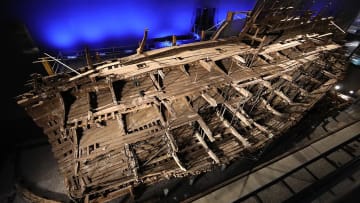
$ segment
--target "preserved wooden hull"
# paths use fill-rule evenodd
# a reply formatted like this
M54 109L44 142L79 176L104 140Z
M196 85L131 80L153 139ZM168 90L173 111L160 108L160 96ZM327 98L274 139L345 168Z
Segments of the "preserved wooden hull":
M312 33L284 38L274 43L245 43L242 37L206 41L151 51L128 57L108 61L78 75L66 74L34 78L32 91L18 97L18 102L44 131L48 138L71 197L93 202L109 200L124 194L131 193L133 188L139 185L149 185L159 181L173 177L180 177L212 170L216 165L226 164L248 153L259 149L281 135L300 120L304 114L327 92L332 88L344 71L344 66L338 53L341 46L329 40L331 36L323 33Z

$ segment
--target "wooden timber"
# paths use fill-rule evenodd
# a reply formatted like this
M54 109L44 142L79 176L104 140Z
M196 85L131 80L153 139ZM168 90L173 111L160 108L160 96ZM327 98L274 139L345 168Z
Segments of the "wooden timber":
M218 39L221 29L212 40L144 52L144 39L136 55L105 62L77 75L70 73L62 73L44 77L34 74L33 89L17 98L18 104L25 108L36 124L42 128L47 136L71 197L92 202L108 201L124 194L132 194L133 188L139 185L148 185L173 177L182 177L211 170L214 165L228 164L247 150L257 150L278 137L298 122L309 109L330 90L343 73L345 66L340 55L335 53L341 50L341 46L330 39L333 35L327 31L318 33L310 32L306 26L294 19L277 24L274 16L265 19L266 11L256 10L248 20L242 34L236 38ZM264 28L273 23L272 30L285 30L277 41L268 41ZM316 23L316 25L329 26L326 20ZM273 11L278 11L281 5L272 5ZM230 16L223 27L228 26L232 20ZM268 8L257 5L257 9ZM261 42L256 42L256 38L262 38ZM291 28L291 32L285 31ZM296 34L292 34L298 28Z

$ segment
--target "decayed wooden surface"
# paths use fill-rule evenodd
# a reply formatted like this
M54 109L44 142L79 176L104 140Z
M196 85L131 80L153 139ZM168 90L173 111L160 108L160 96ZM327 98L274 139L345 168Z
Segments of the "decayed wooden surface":
M55 156L58 160L60 170L65 177L71 196L78 198L87 197L91 202L104 198L103 194L111 193L121 194L130 192L137 184L149 184L171 177L180 177L209 170L215 165L228 164L244 152L258 149L296 123L307 109L311 108L332 86L342 72L342 66L331 53L341 47L333 43L319 42L304 36L264 47L259 56L252 64L252 69L246 66L247 61L256 50L244 44L231 41L227 44L179 53L174 56L164 57L114 68L101 67L98 72L89 74L77 79L70 78L66 79L80 83L69 82L61 87L48 87L46 98L39 98L38 94L19 101L48 136ZM138 64L145 64L144 68L139 68ZM182 58L177 64L177 56Z
M255 11L238 38L219 39L151 51L103 63L77 75L64 74L46 77L34 76L33 90L18 97L18 104L23 106L48 137L71 197L82 199L86 202L98 202L107 201L125 194L132 194L133 188L141 184L147 185L172 177L181 177L211 170L217 165L230 163L242 154L259 149L297 123L306 111L310 109L337 81L343 72L344 65L338 52L341 47L330 40L332 33L311 33L287 38L283 37L275 43L268 43L266 36L259 34L264 32L257 17L265 14ZM300 19L292 18L273 26L271 30L284 29L293 29L296 24L306 28L297 20L306 20L306 15ZM320 19L314 23L326 23L328 19ZM269 23L276 19L266 18ZM247 44L242 40L247 38Z

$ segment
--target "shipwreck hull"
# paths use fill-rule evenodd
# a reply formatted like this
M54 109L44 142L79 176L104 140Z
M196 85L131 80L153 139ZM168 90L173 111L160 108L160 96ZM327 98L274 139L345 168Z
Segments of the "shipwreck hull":
M340 46L331 40L333 33L324 32L299 35L289 34L300 27L303 31L314 30L313 26L302 24L288 20L271 29L258 23L257 16L261 16L269 21L275 19L263 17L266 13L259 8L248 21L239 37L224 39L217 39L161 49L101 63L90 70L84 70L78 75L67 73L44 77L34 75L30 92L19 96L18 101L47 136L71 197L92 202L101 202L132 192L133 188L139 185L149 185L168 178L186 176L211 170L216 166L230 163L234 160L250 152L258 150L281 135L298 122L307 111L329 91L343 74L345 66ZM266 38L266 33L276 32L279 29L290 29L292 32L283 33L276 40L270 37ZM317 23L327 26L330 19L318 19Z
M48 137L55 157L58 161L60 170L66 179L66 184L72 197L81 198L87 196L91 200L109 197L114 193L127 192L139 184L151 184L166 178L196 174L212 169L214 165L227 164L246 152L256 150L283 133L298 122L306 111L310 109L336 82L343 72L343 66L336 56L336 51L341 47L337 44L315 40L311 37L301 36L264 47L252 64L251 69L246 65L247 59L252 57L258 50L241 43L221 41L222 45L209 46L191 51L191 44L186 51L177 52L176 57L161 57L148 61L144 60L122 67L119 62L102 65L101 69L95 73L88 73L82 79L78 76L65 78L48 77L38 89L44 92L32 96L26 95L19 101Z

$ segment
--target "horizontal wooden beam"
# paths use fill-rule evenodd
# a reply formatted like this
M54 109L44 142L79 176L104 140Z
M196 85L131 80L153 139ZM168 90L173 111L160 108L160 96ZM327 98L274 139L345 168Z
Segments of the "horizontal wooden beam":
M238 109L240 113L239 115L243 115L241 117L245 118L247 122L247 124L251 124L249 126L253 125L261 131L267 134L269 138L272 138L273 137L273 133L264 126L259 124L255 121L249 118L251 117L241 108L240 108ZM231 106L227 104L228 109L230 106L231 108ZM250 119L247 119L248 118Z
M249 126L250 128L251 124L251 120L247 118L246 117L245 115L239 112L235 109L229 104L228 103L224 103L224 104L229 111L234 115L241 121L246 125L244 126Z
M214 139L213 134L210 129L201 117L199 116L200 117L197 121L200 127L205 133L209 139L211 141L209 142L213 142L215 141L215 137Z
M245 138L232 126L231 125L227 120L223 118L223 123L225 127L229 129L232 134L242 143L244 147L250 147L251 145L246 138Z
M238 55L234 55L233 57L232 55L232 59L242 64L245 64L246 62L246 60L242 57Z
M200 66L207 70L209 72L211 72L213 68L211 63L208 63L206 60L202 59L203 60L199 60L199 62Z
M268 110L273 114L280 117L284 117L284 114L279 112L280 111L278 111L273 107L272 107L270 103L260 96L260 101L264 104L266 109Z
M201 94L202 98L203 98L209 103L211 107L216 107L217 105L217 104L216 100L206 93L203 93Z
M220 162L219 158L216 155L208 146L205 141L198 132L195 132L195 136L198 140L199 142L203 147L210 157L214 160L216 164L219 164Z
M242 95L247 98L249 98L253 96L252 93L245 89L245 88L237 86L237 85L232 84L232 87L238 92Z

